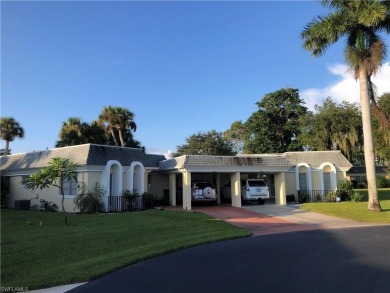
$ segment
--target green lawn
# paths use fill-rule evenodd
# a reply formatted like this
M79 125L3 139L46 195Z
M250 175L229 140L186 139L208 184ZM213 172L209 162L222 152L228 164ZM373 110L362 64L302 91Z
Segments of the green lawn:
M5 209L1 211L1 286L24 287L34 289L87 281L142 260L166 253L189 247L206 243L249 236L250 232L221 221L211 218L203 214L186 212L156 210L141 212L114 214L76 215L69 215L69 225L63 225L63 215L59 213L24 211L17 211Z
M364 195L361 202L352 202L330 203L304 203L300 208L311 211L353 220L362 222L379 223L390 223L390 189L379 189L378 192L380 203L382 208L382 212L370 212L367 208L368 204L367 200L368 196L368 191L363 189L355 190Z

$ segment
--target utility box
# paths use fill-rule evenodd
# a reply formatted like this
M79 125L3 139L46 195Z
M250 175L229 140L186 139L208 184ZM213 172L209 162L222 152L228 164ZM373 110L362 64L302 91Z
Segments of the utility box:
M29 200L15 200L14 205L14 209L17 210L30 210L31 201Z

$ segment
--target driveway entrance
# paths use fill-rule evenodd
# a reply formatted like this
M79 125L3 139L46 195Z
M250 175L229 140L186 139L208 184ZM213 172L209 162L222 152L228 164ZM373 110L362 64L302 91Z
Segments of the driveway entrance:
M240 208L230 206L221 204L216 206L194 206L193 211L204 213L208 215L225 221L237 226L250 230L253 236L257 236L270 234L309 230L328 229L373 226L379 226L380 224L365 223L334 217L299 209L299 204L294 204L283 206L279 206L272 204L267 205L247 204Z

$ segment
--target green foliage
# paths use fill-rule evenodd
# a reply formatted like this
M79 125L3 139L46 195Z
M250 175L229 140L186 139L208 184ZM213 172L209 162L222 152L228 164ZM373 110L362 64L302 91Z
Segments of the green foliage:
M341 200L342 201L350 201L353 195L353 185L351 181L345 180L347 181L340 180L337 185L336 196L337 198L338 196Z
M245 124L243 124L241 120L232 123L229 129L224 132L224 137L228 140L232 142L234 151L239 154L243 154L245 142L249 140L249 136L250 134Z
M135 121L129 121L134 118L134 114L124 108L107 106L103 109L110 108L120 118L111 118L103 111L99 118L99 121L92 121L90 124L86 122L82 122L79 117L69 117L67 121L63 122L59 135L60 140L56 142L56 147L60 147L90 143L108 145L120 145L126 147L130 147L143 148L140 142L134 139L132 131L136 129ZM124 114L129 114L129 120L125 120ZM105 119L113 119L111 120L103 120ZM106 116L102 115L105 113Z
M298 141L304 145L309 149L314 151L335 150L341 150L344 155L354 164L364 163L363 153L362 122L359 106L355 103L342 102L341 104L337 104L329 97L323 101L323 106L315 105L315 113L310 113L305 117L303 121L300 135L298 137Z
M0 133L1 139L5 141L5 145L4 154L7 155L11 154L10 151L9 146L9 142L13 141L16 138L24 138L24 130L20 125L18 121L17 121L12 117L0 117Z
M136 141L134 141L131 131L136 131L137 127L136 123L134 121L134 113L125 108L121 107L105 106L99 116L99 125L101 125L106 132L110 134L116 146L123 146L121 147L129 146L128 143L136 144ZM138 145L139 148L140 144L138 141ZM137 147L134 145L130 146Z
M186 144L181 145L177 146L177 151L171 155L174 157L185 155L235 155L232 142L227 140L222 133L215 130L212 130L206 133L200 132L193 135L186 139Z
M373 133L375 146L375 150L376 156L380 164L385 165L390 165L390 132L389 128L385 128L381 126L376 116L372 114L373 126ZM390 120L390 93L386 93L378 98L378 106L388 120Z
M41 200L41 206L45 211L52 212L56 212L58 210L58 206L53 202L51 201Z
M72 215L73 221L67 226L62 225L62 216L58 213L47 213L28 211L7 210L1 211L1 287L27 287L31 290L88 281L140 261L185 248L212 242L249 236L251 232L231 225L223 221L217 221L203 214L174 211L166 211L154 210L142 213L122 213L104 216L99 214L83 215Z
M62 211L64 215L65 219L65 224L67 224L67 217L64 205L64 193L63 182L73 180L77 182L77 165L72 162L68 159L63 158L59 157L55 157L50 161L48 166L40 169L37 173L32 174L25 180L20 183L26 188L31 190L35 190L38 188L43 189L52 186L59 188L60 192L62 196Z
M245 127L249 130L246 140L244 150L245 153L280 153L288 151L297 151L303 149L297 138L300 133L300 125L303 118L307 114L307 109L304 105L304 101L300 99L298 89L290 88L285 88L265 95L260 101L256 103L259 108L257 112L253 113L245 123Z
M353 202L360 202L362 200L363 196L361 193L357 192L352 192L351 194L350 201Z
M100 202L102 197L106 192L102 186L98 183L96 183L95 187L93 192L88 191L86 186L83 182L81 189L81 191L74 200L75 206L76 209L77 207L80 211L80 213L92 213L101 211L101 204Z
M291 195L286 195L286 201L289 202L295 202L296 201L295 194L289 194Z
M336 202L336 198L337 198L336 192L332 191L331 191L327 193L325 197L325 202Z
M377 176L376 180L377 184L377 187L380 188L385 188L390 187L390 183L388 179L384 176Z

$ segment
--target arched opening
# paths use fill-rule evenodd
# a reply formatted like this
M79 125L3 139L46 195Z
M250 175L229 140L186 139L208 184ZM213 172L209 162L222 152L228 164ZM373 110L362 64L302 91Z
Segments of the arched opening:
M117 197L122 196L122 166L117 160L111 160L107 162L106 167L102 170L100 183L106 192L103 200L104 210L110 210L109 205L109 197Z
M337 186L337 181L336 170L335 166L331 163L326 162L328 163L323 163L320 167L320 179L321 189L325 191L325 192L330 191L336 190Z
M304 163L301 163L296 166L295 174L296 172L296 187L297 191L304 190L311 190L312 188L311 168L308 164Z

